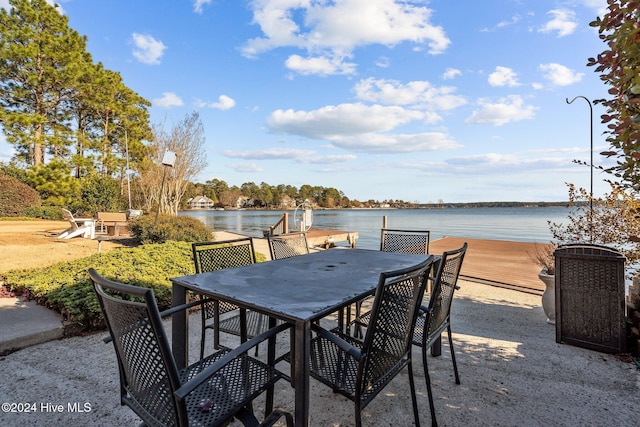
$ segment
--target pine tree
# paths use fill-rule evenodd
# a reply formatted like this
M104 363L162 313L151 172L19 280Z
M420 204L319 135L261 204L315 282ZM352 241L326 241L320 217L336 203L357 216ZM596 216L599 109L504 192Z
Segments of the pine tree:
M14 145L21 160L26 164L35 166L44 165L47 148L55 156L68 152L72 132L69 127L69 107L75 96L75 84L86 62L86 40L68 26L68 18L43 0L10 0L11 10L0 9L0 116L8 142Z

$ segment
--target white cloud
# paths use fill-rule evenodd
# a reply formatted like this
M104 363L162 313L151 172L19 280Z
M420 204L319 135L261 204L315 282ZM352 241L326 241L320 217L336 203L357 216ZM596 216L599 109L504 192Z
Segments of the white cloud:
M285 62L285 66L289 69L303 75L311 75L313 74L323 76L339 74L355 74L356 64L343 62L343 58L314 57L304 58L298 55L291 55Z
M274 148L263 150L246 150L242 151L226 150L222 153L227 157L254 160L293 160L298 163L331 164L342 163L354 160L358 157L352 154L340 155L334 155L324 156L318 155L316 151L312 150Z
M510 68L501 66L497 66L494 72L489 75L488 82L491 86L498 87L505 86L514 87L519 85L517 74Z
M561 64L553 63L541 64L538 68L543 73L543 77L554 85L557 86L567 86L581 81L585 73L578 73Z
M493 174L497 171L501 173L519 173L517 172L530 173L536 170L542 170L548 173L553 171L566 170L567 165L571 165L571 161L566 158L550 157L534 157L521 153L513 154L486 153L474 155L462 156L451 158L446 161L450 169L455 171L456 173L469 174L488 173Z
M159 64L162 56L167 47L160 41L149 35L144 35L136 33L133 33L132 37L134 45L133 56L141 62L146 64L155 65Z
M180 106L184 105L182 99L173 92L163 92L161 98L153 99L153 104L158 105L156 106L167 108Z
M203 10L203 6L211 4L212 0L194 0L194 7L193 9L195 13L202 14Z
M583 5L594 10L598 16L602 16L606 13L607 9L607 0L582 0Z
M511 20L506 21L502 21L497 24L497 28L501 28L516 24L516 23L520 22L521 18L521 17L518 13L511 18Z
M420 107L431 110L451 110L467 103L465 98L454 94L456 88L447 86L435 87L426 81L413 81L403 84L395 80L376 79L371 78L360 81L353 87L357 98L362 100L390 105L411 105Z
M495 103L489 101L484 99L479 100L480 109L473 112L471 116L464 122L467 124L488 124L496 126L500 126L514 121L518 121L526 119L532 119L534 116L535 107L525 105L523 99L517 95L511 95L506 98L504 98Z
M462 75L462 73L460 70L452 68L447 68L443 74L442 78L445 80L450 80Z
M306 50L309 56L305 59L300 56L290 57L288 66L293 70L310 74L317 70L319 74L352 72L353 64L346 67L336 65L343 64L343 58L350 58L355 48L368 45L379 44L391 47L397 44L406 42L428 45L430 54L438 54L444 52L450 43L443 29L430 23L432 11L428 7L414 5L415 2L399 2L392 0L343 0L339 2L315 2L296 0L264 0L251 2L254 22L260 26L263 36L248 40L242 48L243 54L248 57L254 57L264 52L281 47L293 47ZM326 61L318 63L322 56Z
M462 147L445 133L439 132L424 132L426 133L408 134L376 134L372 133L355 136L336 136L331 139L334 145L341 148L355 151L375 153L407 153L456 149Z
M481 29L480 31L483 32L493 32L499 29L514 25L521 21L522 17L518 14L516 14L509 20L504 20L499 22L495 27L491 28L486 27Z
M220 95L218 99L218 102L216 102L205 104L208 107L221 110L227 110L232 108L236 106L236 101L228 96L226 95Z
M359 103L353 104L342 104L335 106L327 106L320 109L311 111L277 110L272 113L267 120L267 124L271 131L278 133L287 133L317 139L332 139L337 136L365 134L371 132L384 132L415 120L420 120L424 118L424 113L395 106L383 106L377 105L369 106Z
M375 65L381 68L387 68L391 65L391 61L389 57L383 56L382 55L375 63Z
M546 23L546 24L538 30L541 32L545 32L545 33L557 31L558 33L558 37L560 37L572 34L578 26L574 12L567 9L555 9L548 12L548 14L553 16L553 19Z
M262 172L263 168L259 165L255 163L243 163L241 164L233 164L225 165L228 167L237 172L242 173L247 173Z
M330 141L333 146L348 150L379 153L399 153L441 150L458 148L459 146L449 135L439 132L408 134L395 134L387 132L412 121L430 119L431 115L420 111L405 109L398 106L382 106L378 105L368 106L356 102L356 104L343 104L336 106L329 106L313 111L278 110L273 112L268 119L267 124L271 131Z

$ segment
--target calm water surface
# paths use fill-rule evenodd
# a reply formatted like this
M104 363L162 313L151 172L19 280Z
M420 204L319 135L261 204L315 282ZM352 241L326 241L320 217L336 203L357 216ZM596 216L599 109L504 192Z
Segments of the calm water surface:
M483 239L522 241L533 242L550 242L551 236L547 221L566 223L569 209L560 207L538 208L517 207L519 208L457 208L435 209L368 209L314 210L313 227L316 228L359 232L357 247L365 249L378 249L383 218L387 216L387 227L392 228L410 228L431 230L433 240L447 236ZM200 219L212 230L235 232L256 237L262 237L264 231L279 221L285 211L254 211L250 210L236 211L194 210L179 213ZM294 212L290 211L290 228L294 226L293 220Z

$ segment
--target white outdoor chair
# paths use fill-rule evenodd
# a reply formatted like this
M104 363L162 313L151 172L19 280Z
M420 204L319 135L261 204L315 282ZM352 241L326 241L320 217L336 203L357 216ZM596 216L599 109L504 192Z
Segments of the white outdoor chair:
M95 238L95 220L92 218L75 218L69 210L63 208L62 210L64 219L70 223L70 227L58 235L57 238L64 239L68 239L82 235L81 237L93 239Z

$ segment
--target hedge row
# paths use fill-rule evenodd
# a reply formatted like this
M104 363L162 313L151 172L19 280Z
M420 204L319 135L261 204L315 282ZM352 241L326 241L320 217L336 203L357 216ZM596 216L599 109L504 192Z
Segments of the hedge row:
M130 248L123 248L104 253L95 254L89 257L69 262L65 262L37 269L14 270L4 274L5 284L10 290L27 294L34 298L41 304L61 313L65 320L78 324L85 330L102 329L104 324L100 310L87 270L92 267L105 278L119 282L153 289L161 310L171 307L171 287L170 278L195 273L191 253L191 244L187 242L178 242L170 241L163 244L151 244Z
M32 207L36 207L41 205L41 199L39 193L34 189L19 180L0 171L0 217L12 217L27 216L27 210Z

